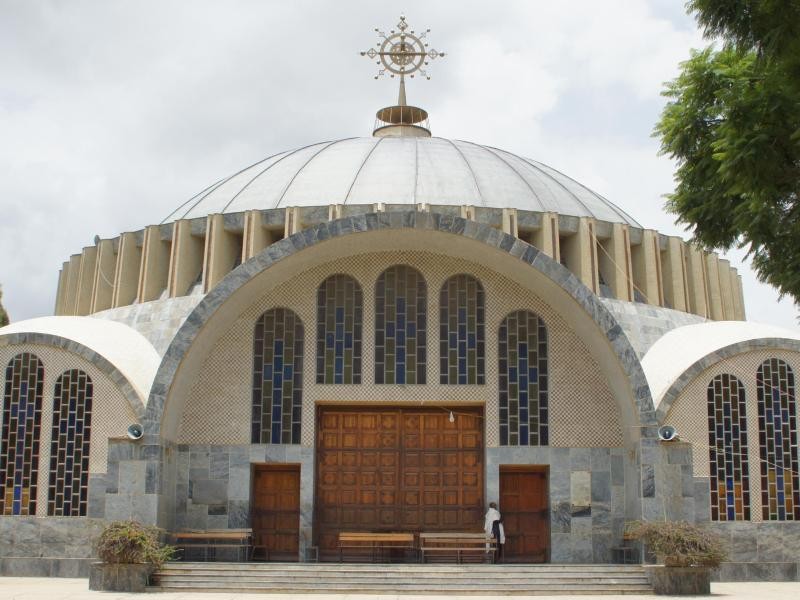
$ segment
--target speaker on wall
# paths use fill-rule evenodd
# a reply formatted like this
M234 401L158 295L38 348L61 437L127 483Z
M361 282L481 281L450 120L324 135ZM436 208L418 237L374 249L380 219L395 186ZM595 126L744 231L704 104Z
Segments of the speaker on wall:
M658 428L658 433L659 439L663 441L672 441L678 438L676 428L672 426L668 425L664 425Z
M143 429L142 425L138 423L135 423L130 425L127 429L127 436L132 440L140 440L143 436Z

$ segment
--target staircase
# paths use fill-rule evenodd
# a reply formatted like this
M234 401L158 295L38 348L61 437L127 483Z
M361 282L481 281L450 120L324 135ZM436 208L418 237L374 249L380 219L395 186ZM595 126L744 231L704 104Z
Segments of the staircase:
M485 595L503 595L652 594L652 587L643 568L637 565L515 565L377 564L285 563L175 563L166 563L151 579L150 592L210 592L326 594L365 593L379 594L383 593Z

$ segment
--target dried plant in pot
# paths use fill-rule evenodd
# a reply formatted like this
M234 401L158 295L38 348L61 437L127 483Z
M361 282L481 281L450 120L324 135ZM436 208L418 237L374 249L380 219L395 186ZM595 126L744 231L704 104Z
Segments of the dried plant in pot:
M150 575L165 562L173 557L176 549L161 543L160 539L162 531L156 527L143 525L135 521L115 521L106 526L97 541L97 553L102 562L91 565L89 586L91 590L137 592L144 592Z
M719 536L705 528L683 521L637 521L628 526L626 533L630 538L641 540L663 565L651 568L650 575L656 594L682 595L698 595L710 593L710 571L727 559L727 552L722 540Z

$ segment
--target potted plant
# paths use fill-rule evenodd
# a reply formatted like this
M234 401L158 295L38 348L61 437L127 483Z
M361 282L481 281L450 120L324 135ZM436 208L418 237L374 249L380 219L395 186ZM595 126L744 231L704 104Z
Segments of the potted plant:
M173 547L161 544L160 539L161 530L156 527L143 525L135 521L116 521L110 523L103 531L97 540L97 553L102 562L92 564L90 569L89 590L132 592L144 592L151 574L166 561L173 557L175 551Z
M629 526L626 533L634 539L641 540L662 564L650 567L650 578L656 594L667 595L710 595L710 582L711 570L718 567L727 557L727 552L720 537L707 529L682 521L666 521L650 522L638 521Z

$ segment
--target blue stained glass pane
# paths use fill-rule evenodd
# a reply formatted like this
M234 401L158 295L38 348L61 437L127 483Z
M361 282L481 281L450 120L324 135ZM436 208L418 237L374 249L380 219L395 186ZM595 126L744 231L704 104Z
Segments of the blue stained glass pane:
M536 383L538 380L538 369L535 367L531 367L528 371L529 380L533 383Z
M396 337L396 341L397 345L401 346L405 346L405 334L402 330L398 330Z
M401 384L405 383L405 364L396 364L396 383Z
M510 382L516 383L518 378L518 373L516 367L510 367L509 370L509 378Z
M451 333L448 337L448 346L451 348L456 348L456 347L458 343L457 339L457 335L455 333Z
M22 490L20 486L15 486L14 489L14 501L20 501L21 499L21 494Z
M344 325L342 324L337 324L335 328L336 339L342 339L344 336Z
M468 347L473 350L476 346L476 336L473 334L469 334L467 338Z
M335 341L335 337L332 332L325 335L325 344L327 348L333 348L334 346Z
M396 325L398 330L405 330L406 318L404 313L398 313L397 317L397 321Z
M399 347L396 350L396 362L399 363L405 363L406 357L405 348Z
M20 395L24 397L25 396L27 396L28 388L28 384L26 381L22 381L21 383L20 381ZM25 399L25 398L20 398L20 403L24 405Z
M271 380L272 379L273 369L271 364L265 364L263 368L263 379L267 381Z
M413 322L409 322L407 326L407 332L409 337L414 337L416 334L416 324Z
M343 322L344 320L345 315L344 311L344 307L337 307L335 313L336 322L339 323Z
M277 339L276 339L274 343L274 354L276 358L280 356L281 357L283 356L284 344L283 340Z
M396 301L396 308L398 315L405 312L406 308L406 303L404 298L402 297L398 297Z
M344 345L345 343L345 348L350 349L353 347L353 336L350 332L345 335L345 340Z
M389 321L386 324L386 336L389 338L393 338L395 335L395 327L393 322Z
M273 422L271 429L272 443L277 444L281 442L281 435L280 423Z
M520 343L519 346L519 353L521 357L525 357L527 360L528 350L528 344L526 343Z
M293 377L293 366L291 365L286 365L283 370L283 379L286 381L291 380Z

